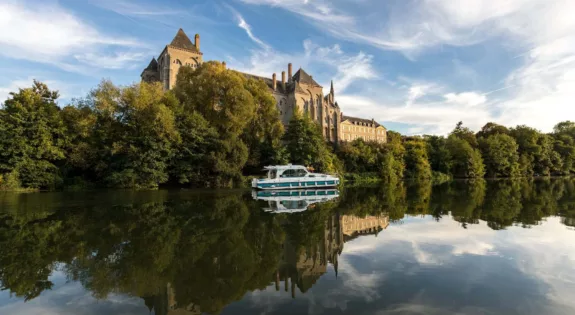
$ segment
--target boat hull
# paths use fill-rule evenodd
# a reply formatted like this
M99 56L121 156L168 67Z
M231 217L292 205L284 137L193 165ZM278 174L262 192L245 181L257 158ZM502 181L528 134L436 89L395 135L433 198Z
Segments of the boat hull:
M302 189L315 188L325 188L334 187L338 186L340 182L338 178L312 179L308 179L302 180L281 181L269 180L254 180L252 183L252 188L263 190Z

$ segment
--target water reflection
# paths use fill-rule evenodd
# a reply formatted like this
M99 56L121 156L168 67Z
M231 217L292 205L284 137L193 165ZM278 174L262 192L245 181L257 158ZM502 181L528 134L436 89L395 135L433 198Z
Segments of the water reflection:
M508 261L528 261L537 268L557 257L563 257L551 267L563 276L546 280L573 291L574 257L563 247L545 246L544 260L535 260L525 248L507 245L513 235L522 235L521 239L544 240L549 244L560 244L573 235L553 232L562 227L553 222L573 229L575 220L575 181L568 179L535 181L455 182L434 186L426 182L389 184L369 187L348 187L340 193L326 191L321 203L301 191L295 196L280 196L291 192L252 194L248 192L183 192L179 191L22 194L0 194L0 279L4 292L13 298L0 295L0 313L26 313L30 304L42 308L47 304L33 304L66 286L55 279L63 277L72 284L78 284L98 302L89 307L89 314L109 314L125 312L134 302L118 303L118 296L136 298L142 309L157 314L246 313L263 312L267 306L257 299L263 296L275 303L285 304L284 296L295 302L282 310L273 307L272 313L309 313L312 307L300 304L311 296L329 295L330 303L315 306L314 313L332 313L335 308L344 313L374 312L411 301L417 296L424 311L442 298L425 299L441 283L451 283L453 287L439 286L452 301L442 306L451 309L458 305L480 305L483 311L494 313L530 313L550 311L567 314L574 310L569 306L556 307L548 285L532 278L539 273L524 274ZM488 267L493 277L521 285L515 287L470 275ZM527 297L541 305L524 307L520 311L510 305ZM416 265L442 266L433 272L419 272ZM502 238L498 255L489 255L497 247L489 242L495 237ZM305 201L304 210L297 204L283 203L286 197ZM73 313L74 302L61 302L56 305ZM103 305L113 300L118 310L102 310ZM477 238L472 244L461 245L459 239ZM508 299L495 302L494 290ZM354 300L344 307L337 303ZM467 289L460 291L460 279ZM494 283L498 283L498 289L489 289Z
M332 201L339 196L339 191L336 189L312 189L308 190L256 190L252 191L252 195L255 200L265 201L268 205L263 207L263 210L267 212L278 213L291 213L304 211L315 206L315 204L330 201Z

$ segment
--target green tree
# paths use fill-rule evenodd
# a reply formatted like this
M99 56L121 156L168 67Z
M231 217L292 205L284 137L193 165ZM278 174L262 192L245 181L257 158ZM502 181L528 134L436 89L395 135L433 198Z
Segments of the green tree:
M400 134L389 130L388 135L388 143L385 145L380 163L380 167L379 172L382 178L388 181L393 182L403 178L405 170L405 147L403 146Z
M12 92L0 110L0 173L15 180L25 188L53 188L59 185L62 181L59 170L59 164L65 157L64 147L66 140L66 129L60 115L60 109L56 103L58 92L50 90L48 86L35 80L31 88L19 89L19 92Z
M479 151L474 149L467 141L453 135L447 139L446 145L452 158L451 165L451 173L454 177L461 178L480 178L485 174L483 160Z
M105 184L113 187L138 188L156 187L168 181L168 165L174 154L173 147L181 140L175 125L175 119L171 109L177 101L170 93L164 93L162 86L158 83L150 84L145 82L125 87L116 87L111 82L103 81L89 96L84 102L96 113L97 120L91 141L93 146L98 147L99 160L94 167L100 178Z
M458 122L455 128L451 133L450 136L454 136L460 139L464 140L471 145L472 148L478 148L478 142L475 133L468 128L467 127L463 127L463 122L459 121L461 122Z
M427 144L427 149L429 157L429 162L432 170L446 174L450 174L451 164L451 156L446 144L447 142L446 138L442 136L425 136L424 138Z
M476 137L479 138L488 138L488 137L493 135L502 134L509 135L510 133L509 129L507 127L491 122L490 122L485 125L482 128L477 134Z
M490 177L515 177L520 175L518 147L514 139L503 133L491 135L486 138L480 138L479 143L484 161L485 165L486 175Z
M405 156L406 176L411 178L426 179L431 178L431 168L429 163L427 151L427 147L426 143L422 140L409 140L404 144L406 153Z
M247 126L242 137L249 150L249 156L247 164L248 173L261 170L262 166L271 165L283 164L287 163L287 152L281 142L284 131L283 125L279 119L279 111L277 110L275 98L271 94L267 85L261 80L249 79L246 83L246 88L252 95L256 105L256 109L255 114L252 120Z
M337 172L339 168L337 158L331 151L324 139L319 125L315 124L308 116L302 117L301 113L296 109L290 121L286 132L284 136L284 140L288 151L290 155L290 163L299 164L312 167L317 170L327 172Z

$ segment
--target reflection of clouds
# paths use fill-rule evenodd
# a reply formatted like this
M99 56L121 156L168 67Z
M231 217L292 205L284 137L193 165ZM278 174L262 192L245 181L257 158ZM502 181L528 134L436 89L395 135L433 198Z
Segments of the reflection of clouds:
M572 298L575 288L575 253L574 232L562 225L559 218L549 218L540 225L527 229L515 226L499 231L491 230L484 221L463 229L459 223L448 218L436 222L431 217L405 219L403 224L390 226L376 236L360 237L344 245L343 253L339 259L339 277L336 282L331 271L322 277L310 291L297 297L299 308L311 314L349 313L357 314L573 314L575 303ZM276 301L276 309L280 310L283 303L268 295L270 301ZM284 309L293 310L291 304Z
M63 315L122 314L126 315L135 314L146 314L148 311L142 299L135 297L129 297L124 295L110 294L106 300L98 300L91 296L90 292L86 291L79 282L65 283L65 276L59 272L55 272L49 279L55 283L53 290L43 292L40 296L30 301L23 303L21 299L13 299L12 301L0 306L0 314L37 315Z
M546 295L551 300L563 306L575 309L575 302L573 299L575 292L575 242L572 242L575 238L574 232L563 225L558 217L549 218L541 225L529 229L513 228L513 232L506 235L507 246L511 246L510 250L515 250L516 262L519 269L526 274L530 274L543 281L553 289Z

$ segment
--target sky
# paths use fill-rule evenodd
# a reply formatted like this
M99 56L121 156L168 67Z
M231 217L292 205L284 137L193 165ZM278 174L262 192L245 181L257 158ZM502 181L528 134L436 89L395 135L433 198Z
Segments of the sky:
M448 134L459 120L477 132L487 121L512 126L525 124L549 133L558 121L575 120L575 37L575 1L565 0L295 0L0 0L0 92L0 103L5 101L11 91L30 86L34 78L61 92L60 106L65 106L75 98L83 97L103 79L111 79L115 84L126 85L139 81L141 72L153 57L157 57L181 27L191 37L199 32L204 60L226 61L230 68L268 77L286 70L290 61L296 69L303 68L329 92L329 81L334 80L336 100L345 115L373 118L390 129L406 134Z

